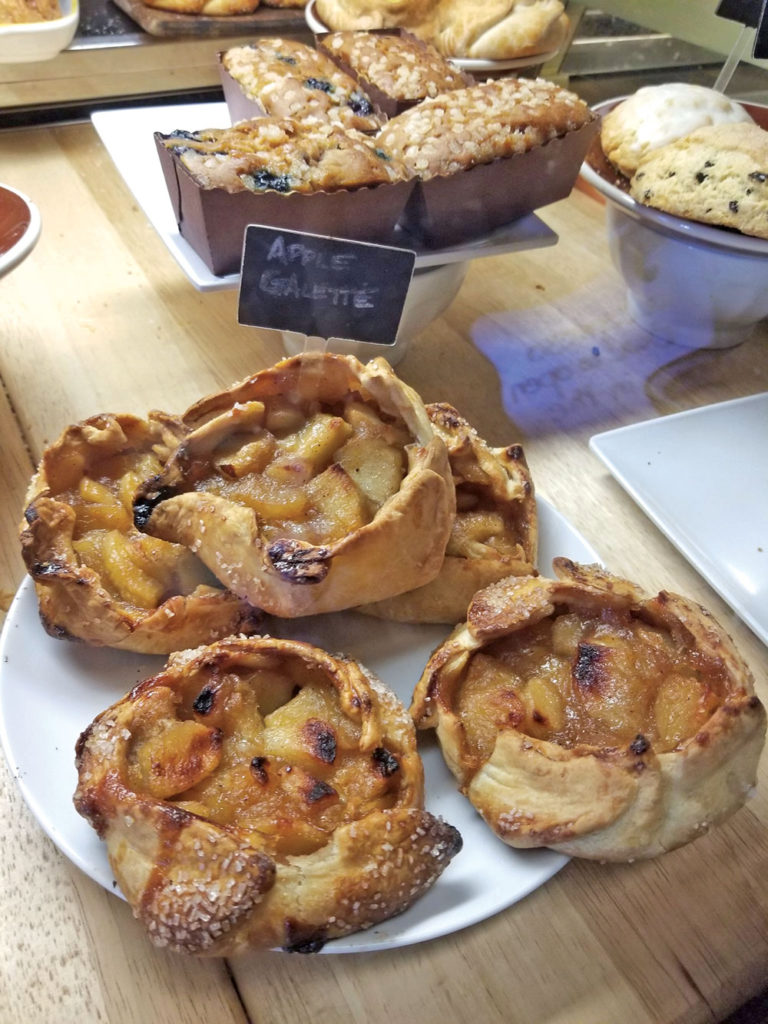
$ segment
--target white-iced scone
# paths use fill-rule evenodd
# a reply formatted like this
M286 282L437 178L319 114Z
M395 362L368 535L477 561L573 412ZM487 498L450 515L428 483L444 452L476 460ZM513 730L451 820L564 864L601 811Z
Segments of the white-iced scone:
M162 471L137 497L134 507L136 525L150 535L189 546L227 587L264 610L284 618L338 610L393 596L430 581L439 572L455 513L455 493L445 444L432 426L421 399L380 358L364 365L353 357L314 352L290 358L194 405L184 416L192 429Z
M78 740L76 807L105 841L111 865L120 888L154 943L182 953L213 956L274 947L313 953L328 940L367 928L407 909L432 885L462 845L457 830L423 810L423 772L412 722L393 694L361 666L303 643L259 637L234 638L172 656L166 668L99 715Z
M535 573L538 535L538 524L534 488L522 447L516 444L500 448L491 448L453 407L443 402L426 406L434 428L446 443L456 492L457 511L441 570L434 580L412 591L361 609L367 613L384 618L410 622L444 622L452 624L464 619L471 599L476 592L491 583L509 575L521 576Z
M737 230L751 236L768 239L768 132L752 122L704 127L652 152L642 159L631 181L630 194L639 202L675 216Z
M99 415L70 426L45 451L28 490L20 538L25 565L35 584L43 625L52 636L147 653L163 654L239 632L253 632L262 616L246 602L225 591L191 552L184 547L143 535L132 524L132 501L141 482L160 472L169 453L175 449L186 431L180 421L162 413L152 413L146 420L130 415Z
M537 577L502 580L476 595L464 622L432 656L415 691L412 712L418 727L435 727L445 759L467 797L500 839L515 847L547 847L575 856L614 861L653 857L692 840L742 806L754 782L766 731L766 711L754 692L752 675L727 634L704 609L683 597L665 592L649 598L635 585L594 567L555 559L556 580Z
M707 125L723 125L736 122L751 122L752 118L739 103L712 89L690 83L667 83L659 85L642 87L603 116L600 139L606 158L626 177L631 178L643 157L650 152Z

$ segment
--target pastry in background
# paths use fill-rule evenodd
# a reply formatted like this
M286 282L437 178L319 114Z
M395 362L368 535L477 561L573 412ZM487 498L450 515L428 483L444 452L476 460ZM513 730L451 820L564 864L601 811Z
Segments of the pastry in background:
M652 857L691 841L741 807L753 786L766 732L766 711L754 691L752 675L727 634L703 608L680 596L665 591L648 598L636 585L598 569L559 558L554 560L555 580L538 577L506 578L474 596L465 622L434 652L415 690L412 710L417 726L435 728L445 758L460 787L494 832L511 847L548 847L569 855L612 861Z
M223 589L188 548L143 535L133 526L132 505L135 492L143 481L160 472L165 460L186 433L180 421L159 412L145 420L129 415L100 415L68 427L44 453L28 491L20 536L23 559L34 582L43 624L51 636L146 653L164 654L234 633L253 633L261 623L261 613Z
M433 426L446 443L456 492L457 510L441 570L434 580L415 590L360 609L378 617L409 622L443 622L453 624L464 619L473 594L487 585L504 577L535 574L538 536L538 522L533 484L521 445L510 445L503 448L491 448L453 407L443 402L426 406Z
M17 24L34 23L54 20L62 17L62 11L58 0L0 0L0 24Z
M673 215L704 223L733 229L754 237L768 239L768 132L753 123L730 123L703 127L647 154L641 161L631 181L630 193L636 201Z
M722 125L737 122L752 122L752 118L739 103L710 88L689 83L667 83L659 85L642 87L603 116L600 138L603 150L610 163L629 179L634 174L640 161L651 151L707 125Z
M260 637L234 638L172 656L165 670L146 680L95 719L78 740L76 807L104 840L115 879L154 944L187 954L217 956L275 947L314 953L328 940L368 928L406 910L428 890L462 846L458 830L424 810L423 767L417 751L414 724L391 690L347 656L335 657L305 643Z

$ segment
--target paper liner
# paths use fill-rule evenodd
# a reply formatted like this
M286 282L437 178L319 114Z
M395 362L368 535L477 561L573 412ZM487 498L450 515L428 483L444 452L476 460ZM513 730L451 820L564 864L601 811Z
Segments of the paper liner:
M318 50L333 61L338 68L358 83L361 89L369 98L378 112L384 114L388 119L414 106L420 101L430 97L421 97L408 100L400 100L388 94L366 78L353 67L324 45L324 41L328 36L338 34L334 31L315 35L315 45ZM359 33L363 35L392 35L400 37L409 37L418 47L426 52L428 47L422 40L401 28L371 30ZM475 85L475 80L469 73L455 71L462 77L464 87Z
M403 227L430 247L442 247L484 235L543 206L564 198L570 194L585 155L599 128L600 120L596 117L582 127L524 152L473 167L455 174L417 182L402 221Z
M245 229L250 223L355 240L391 244L394 230L404 211L414 187L414 182L394 182L356 189L306 194L294 192L284 194L274 191L229 193L222 189L204 189L190 174L177 156L163 144L163 133L155 132L154 138L180 233L215 275L220 276L239 272Z

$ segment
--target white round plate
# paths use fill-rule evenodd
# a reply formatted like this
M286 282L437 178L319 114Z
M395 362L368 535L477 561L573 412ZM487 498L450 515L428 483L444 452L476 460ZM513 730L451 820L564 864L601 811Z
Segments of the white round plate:
M727 251L768 257L768 241L665 213L635 201L629 193L605 177L596 166L591 165L589 155L580 168L580 176L592 187L632 216L668 235L710 245ZM627 97L622 96L596 104L591 108L599 115L605 114ZM744 104L747 110L768 109L757 104Z
M15 267L31 252L38 240L41 228L41 218L36 205L26 196L11 186L0 184L0 278Z
M544 53L522 57L497 60L487 60L451 57L447 58L454 65L460 69L472 73L491 73L504 70L510 70L529 67L545 63L550 60L559 52L559 47ZM305 8L305 19L310 30L315 34L322 34L331 31L328 27L316 14L316 0L309 0Z
M86 821L77 814L71 801L76 785L73 748L80 733L101 712L128 692L138 681L160 670L165 659L64 642L47 636L40 623L32 581L26 579L15 596L0 639L0 737L10 768L39 824L63 854L108 891L117 892L104 845ZM568 858L548 850L514 850L499 841L458 791L433 738L420 734L419 741L425 768L426 808L457 827L463 836L464 847L430 891L405 913L370 930L327 943L325 953L365 952L399 947L439 937L484 920L526 896L564 866ZM330 651L345 651L378 674L408 707L413 689L434 647L448 634L443 626L410 626L371 619L356 613L341 613L298 620L269 621L272 633L310 641ZM596 553L552 506L539 499L539 566L549 573L553 557L561 555L583 562L599 561Z

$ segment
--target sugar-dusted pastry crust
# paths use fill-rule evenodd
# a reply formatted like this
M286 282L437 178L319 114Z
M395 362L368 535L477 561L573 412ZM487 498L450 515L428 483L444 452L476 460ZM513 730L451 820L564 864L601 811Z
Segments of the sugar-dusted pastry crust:
M305 643L260 637L234 638L173 656L163 672L139 684L130 694L98 716L78 740L76 807L105 841L115 879L154 943L194 955L226 955L249 949L280 947L307 952L319 949L327 940L367 928L405 910L428 889L462 846L458 831L423 810L423 774L412 721L392 693L362 667L346 657L334 657Z
M360 131L376 131L382 124L369 98L357 82L338 68L328 55L296 40L273 37L229 48L220 55L221 66L238 84L245 95L260 107L264 114L279 118L303 119L309 117L320 117Z
M706 126L649 153L641 160L631 181L630 194L639 202L675 216L736 230L748 235L768 240L768 132L753 123L731 123Z
M596 568L555 559L556 579L534 578L508 579L492 585L474 597L467 619L433 655L415 691L412 712L418 726L436 728L444 756L464 792L492 829L508 844L517 847L546 846L573 856L619 861L656 856L691 840L741 807L753 785L766 731L766 711L754 692L752 675L727 634L703 608L680 596L663 591L650 599L635 585Z
M281 193L312 193L363 188L407 179L409 172L399 160L388 155L370 137L317 118L301 124L288 118L262 117L239 122L232 127L182 131L158 136L165 147L173 152L203 189L222 189L229 193L275 191Z
M577 95L544 79L503 78L452 91L421 103L392 118L378 135L377 141L387 153L403 162L411 174L425 181L437 176L451 175L474 166L527 151L594 121L594 115Z
M457 497L457 511L442 567L434 580L413 591L361 608L364 612L384 618L410 622L445 622L453 624L465 618L470 601L475 593L491 583L510 575L518 576L535 574L538 533L538 524L533 484L521 445L491 448L453 407L443 402L426 406L433 427L446 443Z
M192 429L159 476L140 491L134 506L136 523L149 534L190 546L226 586L266 611L287 617L344 609L409 590L432 579L440 569L455 510L455 496L445 444L432 427L420 398L380 358L364 365L353 357L313 352L293 357L191 407L184 419Z
M129 415L98 415L68 427L44 453L28 490L20 536L23 558L36 589L42 622L52 636L147 653L166 653L237 632L253 632L261 615L244 601L221 589L195 556L182 547L141 535L132 524L132 496L144 478L158 472L186 431L179 420L157 412L145 420Z

